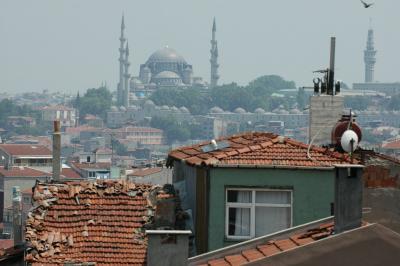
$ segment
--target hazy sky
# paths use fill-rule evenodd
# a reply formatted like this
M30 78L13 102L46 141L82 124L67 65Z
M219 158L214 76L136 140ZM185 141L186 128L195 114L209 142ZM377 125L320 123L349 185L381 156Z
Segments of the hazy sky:
M115 89L118 77L118 54L121 14L125 14L126 30L131 52L131 73L138 76L139 64L144 63L152 52L166 45L174 48L193 66L195 74L209 80L209 55L212 18L216 16L221 79L219 83L237 82L242 85L263 74L277 74L296 82L297 86L312 85L313 70L327 67L329 60L329 39L332 35L337 37L336 62L336 77L350 84L364 79L363 51L365 47L370 17L374 28L377 57L375 79L381 81L399 81L400 57L400 0L375 0L375 6L364 10L359 0L172 0L165 1L137 0L38 0L32 1L0 0L0 92L39 91L46 89L53 91L62 90L73 92L99 86L102 81L107 81L111 90Z

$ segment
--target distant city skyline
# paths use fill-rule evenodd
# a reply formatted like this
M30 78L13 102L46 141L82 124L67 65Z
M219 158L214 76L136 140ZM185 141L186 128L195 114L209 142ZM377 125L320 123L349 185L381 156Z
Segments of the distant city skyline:
M215 16L218 24L218 53L220 84L234 82L244 85L261 75L277 74L289 80L294 80L297 86L311 86L314 75L311 71L327 67L329 60L329 38L335 35L337 40L335 77L349 84L364 81L364 67L363 56L371 17L376 51L375 80L385 82L398 82L400 34L398 13L400 2L393 0L376 1L375 5L367 9L363 8L360 1L336 0L271 1L255 0L250 2L214 1L210 0L200 1L100 1L90 0L52 1L48 0L30 1L20 1L4 0L0 6L0 34L2 38L0 45L0 92L43 91L41 90L73 92L99 86L105 80L112 91L116 90L118 79L118 51L121 14L125 15L126 35L130 45L131 75L138 76L140 63L145 62L152 52L168 45L182 55L193 67L196 74L208 81L210 77L210 30Z

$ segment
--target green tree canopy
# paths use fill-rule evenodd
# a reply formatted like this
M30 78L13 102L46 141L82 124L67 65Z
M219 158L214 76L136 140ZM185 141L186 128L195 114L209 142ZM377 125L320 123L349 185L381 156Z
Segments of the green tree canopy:
M232 111L239 107L243 108L248 111L253 111L257 108L262 108L266 110L271 110L282 104L289 105L288 99L281 99L270 96L275 92L282 89L295 89L295 83L292 81L285 81L282 77L275 75L264 75L252 81L246 86L240 86L236 83L225 84L214 88L208 91L202 91L198 88L163 88L156 91L150 98L155 104L160 105L176 106L179 107L184 106L188 108L192 114L205 114L208 110L214 106L218 106L225 110Z
M79 93L73 105L79 109L80 115L82 118L87 114L97 115L105 119L106 113L110 108L112 104L112 96L109 90L105 87L98 88L92 88L87 90L83 97L79 97Z
M196 127L191 125L187 123L178 123L178 121L172 117L162 117L156 116L151 119L150 126L155 128L162 129L167 139L168 145L176 141L185 141L189 139L195 139L199 131L195 132Z

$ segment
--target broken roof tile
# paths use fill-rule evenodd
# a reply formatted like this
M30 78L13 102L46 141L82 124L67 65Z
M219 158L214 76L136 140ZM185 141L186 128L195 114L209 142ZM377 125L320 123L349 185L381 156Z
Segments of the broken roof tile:
M158 186L131 183L120 180L116 181L112 180L102 181L93 182L83 181L70 181L62 183L37 183L34 188L33 198L34 202L34 209L28 215L25 234L28 247L26 259L32 266L45 265L64 265L69 262L80 264L92 262L98 265L142 265L146 264L147 244L147 239L144 228L150 222L155 210L155 204L154 199L162 199L167 197L166 193Z

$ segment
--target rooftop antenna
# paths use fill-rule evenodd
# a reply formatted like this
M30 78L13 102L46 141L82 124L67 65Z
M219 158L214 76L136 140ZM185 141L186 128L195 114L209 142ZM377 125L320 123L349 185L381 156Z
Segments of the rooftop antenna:
M327 94L330 95L334 95L334 75L335 57L335 45L336 39L335 37L331 37L330 58L330 64L328 74L328 79Z
M335 47L336 39L335 37L331 37L330 48L330 62L329 67L330 68L313 71L313 73L317 73L324 74L324 78L317 78L313 80L314 86L314 93L315 95L320 94L335 95L339 93L340 93L340 83L339 81L335 83L334 77L335 63Z

